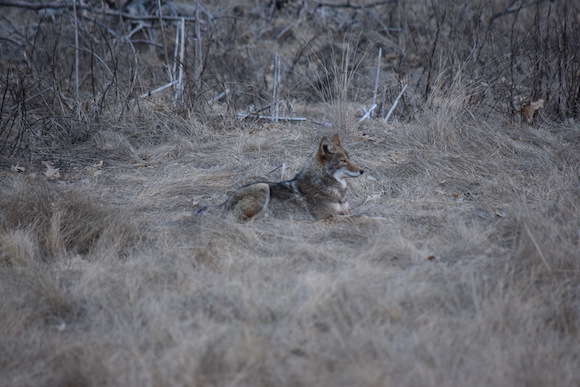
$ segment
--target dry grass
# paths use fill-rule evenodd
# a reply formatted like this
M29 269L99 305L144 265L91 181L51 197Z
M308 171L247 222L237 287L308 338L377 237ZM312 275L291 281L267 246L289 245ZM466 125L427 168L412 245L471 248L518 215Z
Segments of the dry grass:
M351 180L355 219L332 222L295 222L267 219L243 226L220 219L191 217L191 201L218 203L228 189L286 162L294 173L322 133L305 126L271 125L258 128L253 134L225 133L190 144L176 153L163 151L165 144L141 149L156 162L148 168L138 168L121 161L112 163L96 181L66 184L14 177L2 191L2 325L4 330L0 368L7 385L71 384L80 385L432 385L574 385L580 377L575 365L579 327L578 278L579 221L578 154L562 147L562 134L549 127L513 129L466 118L459 124L440 125L437 114L430 120L392 127L373 122L364 129L368 136L346 135L343 141L353 157L373 178ZM568 135L579 129L559 128Z
M512 2L477 2L445 9L413 1L368 8L299 7L296 1L272 12L256 2L221 1L207 8L216 18L204 28L206 67L198 79L188 78L184 103L174 104L168 92L129 105L127 99L166 82L159 48L130 50L126 42L117 46L100 24L84 20L80 30L82 45L94 44L95 69L84 73L80 101L70 101L72 61L56 61L50 50L63 43L70 58L72 35L47 33L58 26L47 19L33 23L38 35L29 64L12 64L6 72L0 138L0 295L0 379L2 386L74 385L156 386L161 385L214 386L487 386L491 385L568 386L579 384L578 345L580 330L580 130L568 98L548 100L546 112L530 126L514 122L507 97L556 89L559 82L545 83L550 73L537 68L527 77L528 65L542 62L548 67L567 53L548 57L551 34L545 52L514 55L513 72L499 51L509 45L511 54L557 27L575 29L579 25L558 22L563 9L556 7L530 35L518 36L553 3L547 2L488 20ZM282 221L268 218L244 225L217 218L192 216L196 205L221 203L230 191L254 179L290 179L324 136L340 130L343 146L366 174L349 182L353 217L321 222ZM280 53L286 70L282 93L308 121L299 123L240 120L233 114L266 103L272 51ZM397 95L400 81L411 85L391 121L369 120L359 123L356 108L368 102L376 64L375 46L401 55L383 66L382 78ZM562 85L573 89L575 57L569 57L562 69ZM356 42L341 50L345 30L362 27ZM61 176L44 176L46 159L60 169ZM336 81L317 91L315 83L329 73ZM47 85L55 87L38 98L23 102ZM233 90L220 101L211 99L226 86ZM89 40L90 27L98 29L97 39ZM435 47L432 36L439 29L442 37ZM42 57L51 61L51 69L40 66ZM387 21L375 19L379 12L390 15ZM8 109L19 102L28 109Z

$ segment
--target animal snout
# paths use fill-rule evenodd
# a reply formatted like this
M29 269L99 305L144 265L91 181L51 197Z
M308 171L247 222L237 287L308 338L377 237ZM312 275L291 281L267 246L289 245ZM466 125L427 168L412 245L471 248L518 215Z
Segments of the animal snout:
M352 177L356 177L361 176L364 172L364 170L362 169L357 169L359 170L347 171L346 170L346 175Z

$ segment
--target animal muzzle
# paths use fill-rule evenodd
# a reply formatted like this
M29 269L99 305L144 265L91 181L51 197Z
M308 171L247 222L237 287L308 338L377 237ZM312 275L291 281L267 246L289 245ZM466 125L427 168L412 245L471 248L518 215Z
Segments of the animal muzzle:
M351 171L349 170L345 171L348 176L353 177L357 177L363 174L365 170L361 169L357 171Z

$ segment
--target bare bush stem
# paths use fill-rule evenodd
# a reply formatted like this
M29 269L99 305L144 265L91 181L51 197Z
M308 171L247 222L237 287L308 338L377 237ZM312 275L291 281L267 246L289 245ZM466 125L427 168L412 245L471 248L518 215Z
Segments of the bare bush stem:
M279 110L279 92L280 70L280 58L278 54L276 54L274 60L274 70L273 79L272 102L274 106L274 112L273 116L274 118L274 122L278 122Z
M72 8L76 5L72 4L54 3L42 3L38 4L34 3L19 1L0 1L0 6L7 7L11 7L28 9L32 10L53 9ZM82 8L87 8L86 6Z
M37 11L45 9L70 9L74 7L74 4L70 3L32 3L21 1L2 0L0 3L0 7L9 7L27 9ZM160 16L154 15L135 15L119 11L105 10L102 14L109 16L118 16L121 18L132 20L157 20L161 19L171 21L180 21L183 17L179 16L174 16L164 15ZM79 9L89 11L94 11L94 7L91 5L76 4L76 8ZM196 19L193 17L184 17L187 21L192 21Z
M374 88L372 101L371 105L373 106L376 105L376 99L378 87L380 72L381 58L382 50L379 46L378 54L377 63Z
M441 29L443 23L445 19L447 10L447 5L445 4L441 21L437 21L437 16L435 15L437 22L437 28L436 33L431 52L429 59L428 72L426 85L425 92L425 99L427 99L429 95L431 87L430 83L433 67L433 60L436 49L438 42Z
M161 1L162 0L157 0L158 7L158 11L159 17L158 15L160 25L164 57L165 65L167 69L169 75L170 81L174 81L174 74L172 74L169 65L167 50L167 47L165 37L162 14Z
M490 23L497 18L516 12L518 12L523 9L531 6L536 5L546 0L538 0L532 1L528 3L523 3L519 6L514 6L514 4L518 1L516 0L512 0L509 5L504 8L505 9L493 15L490 19Z
M201 86L201 78L203 62L202 43L201 36L201 32L200 9L201 9L200 0L197 0L195 15L195 22L196 42L195 40L196 46L196 50L195 77L195 81Z
M330 3L326 2L318 1L316 3L318 7L343 8L348 8L359 9L376 7L382 5L390 3L396 3L398 0L385 0L365 5L355 3L351 3L351 1L347 1L346 3Z
M75 103L79 103L79 56L78 25L78 21L76 4L77 0L73 0L73 7L74 27L75 49Z
M274 120L293 121L305 121L308 119L304 117L289 117L283 116L275 117L271 116L254 114L250 113L238 113L237 115L240 119L244 119L248 117L250 117L260 119Z

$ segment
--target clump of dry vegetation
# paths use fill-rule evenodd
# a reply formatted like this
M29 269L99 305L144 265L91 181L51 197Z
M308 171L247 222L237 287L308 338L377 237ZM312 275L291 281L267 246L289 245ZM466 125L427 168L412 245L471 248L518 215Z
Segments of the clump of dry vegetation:
M2 190L0 205L3 209L0 223L4 234L1 251L9 266L24 266L34 262L52 262L72 254L85 256L87 259L107 253L113 253L122 256L133 246L144 237L136 222L132 222L127 211L111 208L96 202L88 192L72 190L60 190L48 185L44 179L36 178L17 179L6 179L6 183Z
M571 386L579 383L578 342L580 327L580 108L579 5L572 1L425 2L343 1L118 1L38 2L0 1L0 207L0 379L5 386L67 385L322 385ZM284 221L267 218L248 224L192 215L197 204L220 204L232 190L254 179L283 180L295 174L323 136L338 131L351 158L366 170L362 178L349 180L353 217L321 222ZM405 84L406 88L388 121L382 120ZM362 121L373 100L378 106ZM377 50L383 56L377 73Z

